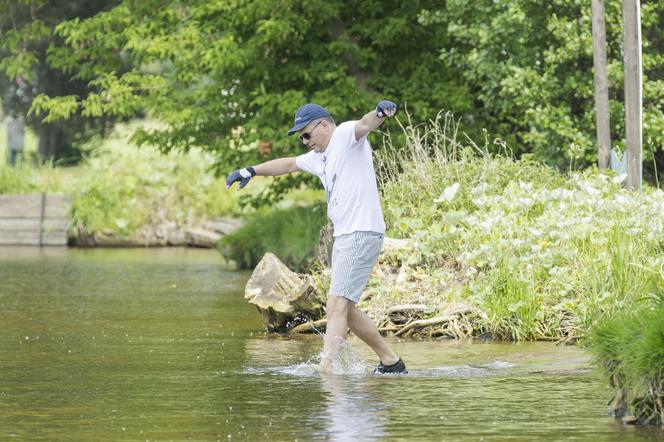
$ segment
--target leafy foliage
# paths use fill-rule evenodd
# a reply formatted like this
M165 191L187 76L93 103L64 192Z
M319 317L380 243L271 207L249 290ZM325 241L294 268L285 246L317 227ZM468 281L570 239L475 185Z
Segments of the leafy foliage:
M126 0L112 9L86 19L75 19L61 23L55 32L66 44L49 50L49 64L89 82L94 90L87 94L45 95L35 102L32 110L48 112L49 119L59 118L78 110L89 116L110 115L126 117L144 111L169 124L167 129L137 132L136 141L160 145L165 150L185 150L197 146L215 152L221 172L271 157L299 154L301 148L284 134L297 107L309 100L324 103L339 121L359 117L382 95L407 106L416 120L424 121L443 107L464 118L470 137L477 139L484 128L508 141L517 155L528 152L551 164L565 167L572 161L589 164L596 158L593 103L590 3L582 0L559 0L543 4L530 0L461 2L408 1L274 0L249 1L199 0L186 2L149 0L138 2ZM645 153L661 152L664 141L663 49L664 3L646 0L642 8L644 60ZM620 1L606 1L613 135L620 147L623 134ZM120 72L121 60L135 67L128 72Z
M0 3L0 87L3 110L14 116L23 116L26 122L39 136L39 152L43 158L59 160L58 164L80 160L84 154L83 145L93 136L106 133L112 126L115 118L111 116L93 116L79 110L75 99L63 99L62 104L50 118L42 119L46 116L36 112L28 116L28 111L33 104L39 104L39 100L34 101L39 94L62 97L85 96L96 87L84 79L78 77L76 72L65 73L47 59L47 53L52 54L62 53L63 41L53 30L61 22L73 19L84 19L113 6L119 2L81 0L64 2L42 1L8 0Z
M469 2L454 0L445 3L444 9L423 10L419 19L433 32L446 33L449 43L440 48L440 56L448 69L458 69L464 85L470 90L475 102L471 115L491 131L506 139L516 153L531 152L539 159L553 165L564 166L573 160L580 159L583 165L595 162L596 157L591 18L590 2L576 0L560 0L543 3L530 0ZM660 162L664 157L664 94L664 41L661 37L661 30L664 25L664 7L660 1L645 1L642 7L644 90L644 149L647 155L659 151ZM622 47L622 13L620 0L605 1L613 145L624 148L624 125Z
M287 266L298 271L303 271L311 267L316 260L319 235L321 229L327 222L327 218L324 205L319 203L311 206L272 210L265 213L253 215L242 229L221 239L219 246L221 253L227 258L235 261L239 268L254 268L266 252L271 252L277 255Z
M634 414L642 423L659 424L664 423L664 408L660 399L664 393L664 320L664 304L657 305L644 305L635 312L622 313L598 325L590 334L589 347L596 361L610 375L615 390L621 390Z
M454 120L449 116L427 126L406 128L408 148L397 152L387 149L380 153L383 204L389 236L408 238L410 246L393 257L410 283L392 286L386 282L373 296L371 303L395 304L424 303L444 311L446 302L467 302L488 313L481 326L500 339L557 339L572 340L584 337L595 324L624 310L632 310L646 297L656 297L664 291L664 281L661 277L664 223L661 215L664 205L664 191L647 187L639 194L622 188L623 176L614 176L593 170L565 175L525 156L518 160L508 156L490 154L486 145L462 144L454 138Z
M0 166L0 193L61 192L70 194L72 198L72 210L70 225L71 234L76 235L82 231L97 234L112 234L119 237L133 237L170 228L183 228L205 220L235 213L237 206L236 192L225 189L225 181L216 177L209 171L209 165L213 160L209 154L194 149L185 155L175 152L165 155L151 147L136 148L127 144L127 132L135 130L134 126L119 125L111 135L103 140L93 140L98 149L75 168L55 168L52 163L36 166L28 162L22 162L16 167Z

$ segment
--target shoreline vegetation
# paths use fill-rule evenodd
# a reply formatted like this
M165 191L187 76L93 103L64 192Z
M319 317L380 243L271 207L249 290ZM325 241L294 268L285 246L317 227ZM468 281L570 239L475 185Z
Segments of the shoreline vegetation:
M53 163L39 164L34 160L35 146L28 145L24 157L15 167L0 166L0 194L65 193L71 195L72 207L68 236L70 245L81 246L176 246L191 245L213 247L222 235L233 231L242 225L239 221L241 213L236 207L237 195L226 190L224 179L215 177L210 168L215 162L212 155L194 149L184 154L177 152L164 154L154 147L133 147L128 139L137 124L149 127L155 123L142 121L128 124L118 124L109 137L90 141L90 153L80 165L73 167L57 167Z
M399 311L401 324L394 324L401 336L484 336L504 340L551 340L564 343L578 342L588 346L598 365L604 367L616 392L613 409L618 417L633 413L635 423L661 424L663 420L664 364L664 324L661 306L664 302L664 191L646 185L641 193L624 189L624 177L594 169L563 174L525 156L517 161L508 155L491 154L488 139L483 146L457 141L458 128L450 114L442 114L428 125L403 127L408 139L404 149L383 149L379 159L383 205L390 236L408 240L406 247L394 248L383 259L382 272L371 280L366 299L361 304L384 328L394 315L395 306L420 305L417 318Z
M450 114L442 114L426 125L401 127L408 138L404 147L391 146L376 151L388 240L359 306L377 322L382 333L405 338L455 338L476 337L510 341L543 340L588 347L599 366L604 367L617 395L612 402L612 411L630 423L661 424L664 371L664 329L657 305L664 297L664 191L647 185L638 193L624 189L625 176L595 169L563 173L548 167L525 155L515 160L499 140L482 145L457 140L458 126ZM328 292L329 270L317 265L310 272L319 295ZM325 318L302 323L296 318L291 323L291 332L308 332L325 327ZM628 331L623 334L611 335L618 322ZM496 144L501 152L490 154Z
M634 423L661 424L663 420L664 362L664 191L646 185L639 194L623 188L624 177L594 169L564 173L545 166L526 154L515 160L500 140L478 144L458 141L459 127L450 114L441 114L427 124L401 126L407 138L404 146L387 145L375 152L388 237L393 239L387 244L359 305L379 324L383 333L412 338L448 338L481 337L502 340L545 340L586 345L616 391L612 406L617 416L633 416ZM128 148L125 134L116 134L78 168L34 167L25 163L15 169L0 167L0 192L59 191L72 194L74 235L90 232L126 237L171 226L189 226L226 216L247 218L246 226L220 240L219 251L245 268L252 268L267 250L276 254L292 269L309 273L320 293L326 293L330 273L315 260L319 229L326 221L319 191L299 190L275 207L238 209L236 192L226 191L223 180L212 175L213 158L201 152L163 155L151 148ZM268 181L252 183L251 192L260 192Z
M485 336L502 340L549 340L587 345L599 366L604 367L616 392L613 409L617 416L632 414L635 423L661 424L664 419L664 309L664 191L645 185L642 192L630 192L623 187L625 177L593 169L563 173L544 166L525 155L517 161L507 154L491 154L489 140L482 146L457 141L458 126L450 114L441 114L427 125L402 127L408 139L404 149L382 149L379 159L383 206L390 236L407 240L407 245L387 252L360 305L384 327L393 326L401 336ZM408 315L409 308L420 316Z

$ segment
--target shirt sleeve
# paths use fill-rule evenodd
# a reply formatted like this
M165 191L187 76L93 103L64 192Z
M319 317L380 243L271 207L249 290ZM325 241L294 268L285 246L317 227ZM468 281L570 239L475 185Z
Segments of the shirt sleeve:
M348 121L341 124L340 127L343 128L343 133L346 140L346 144L349 149L355 149L360 147L364 145L367 140L367 133L358 140L355 139L355 126L357 123L357 121Z
M322 173L320 166L320 161L319 156L316 152L312 151L305 154L300 155L296 157L296 163L299 169L306 172L313 174L320 177Z

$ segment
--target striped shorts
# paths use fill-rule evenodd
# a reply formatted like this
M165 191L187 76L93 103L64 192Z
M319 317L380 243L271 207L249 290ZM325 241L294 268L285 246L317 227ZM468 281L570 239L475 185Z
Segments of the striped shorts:
M376 262L383 244L384 237L382 233L363 231L359 231L335 237L332 253L332 275L329 295L345 297L357 304L366 286L373 267Z

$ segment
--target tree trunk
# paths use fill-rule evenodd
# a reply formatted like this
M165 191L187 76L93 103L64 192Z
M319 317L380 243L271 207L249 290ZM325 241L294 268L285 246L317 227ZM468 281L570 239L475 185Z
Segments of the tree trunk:
M629 152L627 170L627 187L632 190L641 190L642 174L642 80L640 10L639 0L623 0L623 19L624 57L625 107L626 145Z
M611 146L609 104L606 45L605 27L604 6L603 0L592 0L592 25L595 92L596 119L598 148L598 165L600 169L606 169L609 167Z
M325 300L316 292L311 275L299 275L293 272L273 254L268 252L263 257L254 270L245 288L245 298L250 303L256 306L265 324L270 331L283 332L296 325L306 322L318 320L323 316Z
M53 160L59 151L64 138L63 135L62 129L52 124L42 124L39 129L39 138L38 151L41 160Z

